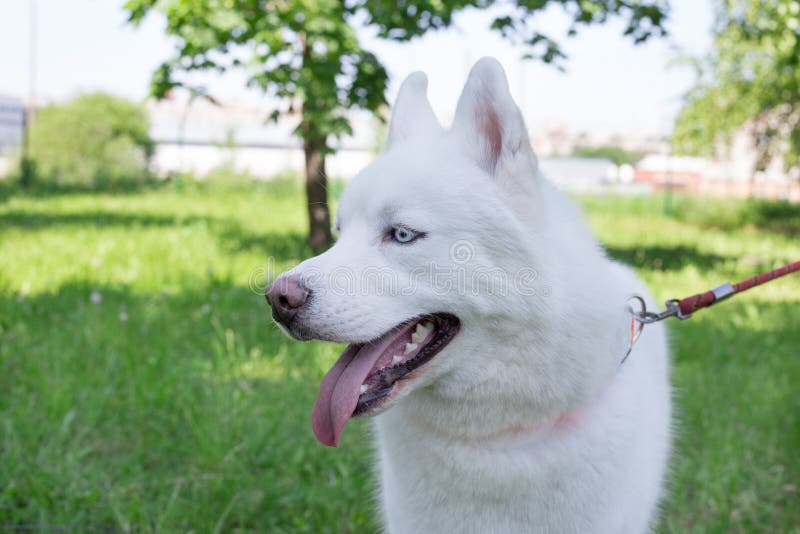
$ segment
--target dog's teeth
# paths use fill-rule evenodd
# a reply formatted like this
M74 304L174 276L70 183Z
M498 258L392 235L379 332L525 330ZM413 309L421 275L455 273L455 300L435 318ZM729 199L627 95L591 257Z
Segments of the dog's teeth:
M396 365L402 361L403 359L401 355L394 355L392 359L392 365Z
M415 331L412 335L411 338L412 343L418 343L424 340L430 333L433 329L432 323L426 321L424 322L417 323Z
M360 387L360 394L363 394L368 391L369 388L368 385L364 384L363 383Z
M404 354L408 354L412 352L417 349L418 345L415 343L406 343L405 348Z

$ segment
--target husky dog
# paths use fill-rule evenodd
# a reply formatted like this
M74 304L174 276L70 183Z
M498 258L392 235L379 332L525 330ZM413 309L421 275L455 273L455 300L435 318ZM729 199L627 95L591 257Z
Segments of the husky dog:
M608 259L591 234L576 207L541 176L520 112L512 99L501 65L486 57L473 66L459 101L451 129L440 127L426 97L427 78L420 72L406 78L395 103L385 151L349 183L341 198L336 222L339 238L330 250L279 276L266 292L275 320L286 333L299 340L318 339L349 344L322 382L312 414L313 431L323 444L337 446L348 418L374 415L382 515L389 533L442 533L446 532L641 533L651 529L662 489L670 446L670 399L667 340L662 325L649 325L627 360L620 364L631 342L631 316L625 305L632 294L647 295L633 271Z

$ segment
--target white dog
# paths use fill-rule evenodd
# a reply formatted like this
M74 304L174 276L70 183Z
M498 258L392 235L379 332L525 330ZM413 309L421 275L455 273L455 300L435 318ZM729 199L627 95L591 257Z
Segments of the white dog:
M288 333L299 340L315 338L350 344L322 382L312 416L314 432L324 444L337 446L346 421L352 416L381 414L376 418L381 508L388 533L504 532L644 533L651 528L662 489L670 442L670 396L666 337L662 326L648 325L627 361L621 363L630 343L629 296L646 292L631 270L609 260L591 235L575 206L540 175L520 112L511 98L502 67L493 59L481 59L471 71L449 131L439 125L426 98L426 76L417 72L404 81L396 102L384 154L351 181L341 198L336 225L341 237L330 250L281 275L267 291L275 320Z

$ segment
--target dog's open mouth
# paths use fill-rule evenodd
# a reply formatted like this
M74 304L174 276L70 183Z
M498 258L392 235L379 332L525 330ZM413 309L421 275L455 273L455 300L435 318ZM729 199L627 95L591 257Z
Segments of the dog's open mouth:
M409 378L411 373L429 361L454 338L460 327L459 319L451 314L439 313L419 317L399 325L370 343L349 345L322 381L312 414L313 430L319 441L325 445L337 446L344 426L349 417L372 414L388 400L398 381Z

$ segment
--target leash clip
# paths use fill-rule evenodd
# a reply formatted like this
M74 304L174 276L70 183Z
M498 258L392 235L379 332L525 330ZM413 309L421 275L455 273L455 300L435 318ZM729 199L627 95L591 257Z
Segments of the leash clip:
M637 321L643 324L649 324L661 321L673 316L681 320L689 319L693 314L683 314L680 308L678 299L670 299L665 302L666 310L659 312L648 311L644 299L638 295L634 295L628 300L634 300L638 303L640 307L639 311L634 310L632 306L629 305L630 312Z
M628 358L645 325L661 321L665 319L673 316L681 320L691 317L691 314L684 314L681 312L678 299L671 299L665 302L666 310L659 312L648 311L646 305L644 298L638 295L633 295L629 298L628 305L628 310L631 315L630 340L627 352L620 363L621 366ZM638 304L638 310L634 308L634 303Z

